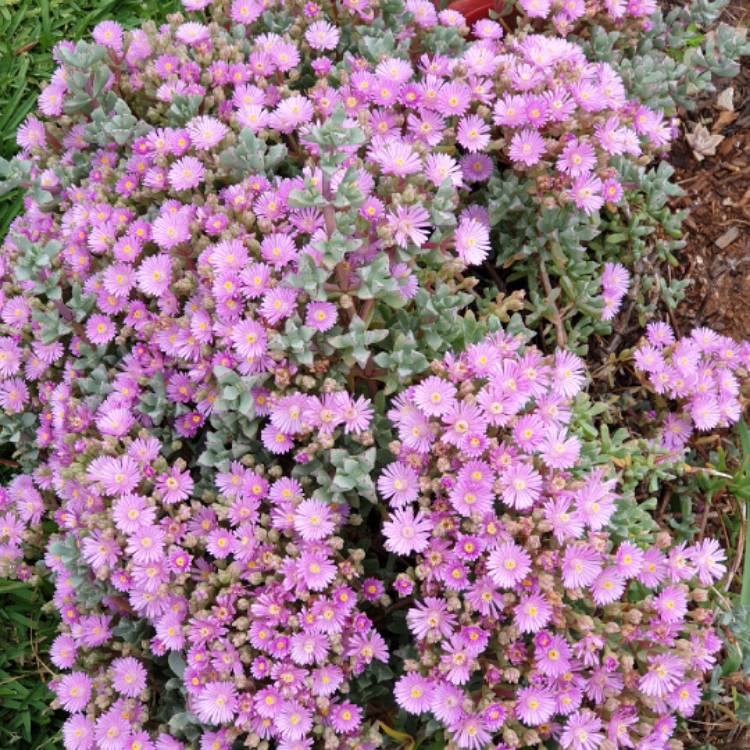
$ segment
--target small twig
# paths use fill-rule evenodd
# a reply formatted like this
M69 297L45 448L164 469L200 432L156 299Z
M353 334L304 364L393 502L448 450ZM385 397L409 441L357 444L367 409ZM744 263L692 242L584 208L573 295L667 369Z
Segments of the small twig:
M543 258L539 256L540 266L540 272L542 281L548 301L552 308L554 313L553 317L553 321L556 331L556 339L558 347L565 348L567 341L567 337L565 333L563 322L558 308L552 296L552 289L550 281Z

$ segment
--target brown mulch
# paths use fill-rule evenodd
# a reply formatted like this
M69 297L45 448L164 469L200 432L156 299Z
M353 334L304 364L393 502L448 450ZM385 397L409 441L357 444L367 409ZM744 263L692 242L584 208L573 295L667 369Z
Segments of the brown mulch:
M711 133L725 136L713 155L698 161L683 136L674 147L670 160L676 169L676 179L687 195L674 201L674 206L689 212L684 226L687 245L679 254L681 264L678 276L692 280L684 301L677 310L677 320L683 334L696 325L707 325L722 333L741 339L750 339L750 61L746 59L740 75L735 79L717 81L717 93L700 102L698 108L683 118L684 131L692 132L696 124L703 124ZM721 18L726 24L750 27L750 0L733 0ZM717 94L729 86L734 88L734 114L717 109Z

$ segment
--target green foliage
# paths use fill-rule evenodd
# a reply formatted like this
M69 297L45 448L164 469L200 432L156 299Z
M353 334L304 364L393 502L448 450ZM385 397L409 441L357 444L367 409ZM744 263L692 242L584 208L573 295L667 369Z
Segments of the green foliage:
M47 686L51 673L45 662L45 654L56 632L57 616L49 616L43 611L42 602L52 594L48 586L35 587L22 582L0 580L0 640L2 644L0 651L0 747L6 750L57 750L62 747L58 733L58 726L61 716L48 707L52 697Z

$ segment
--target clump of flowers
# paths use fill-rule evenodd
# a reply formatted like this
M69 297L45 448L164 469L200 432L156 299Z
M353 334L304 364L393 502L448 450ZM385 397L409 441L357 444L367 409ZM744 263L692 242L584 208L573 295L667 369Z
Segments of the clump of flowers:
M696 328L687 336L677 338L669 325L662 322L652 322L647 327L645 339L635 351L634 360L637 370L644 374L651 390L660 396L678 403L677 409L667 414L663 422L661 440L664 447L677 451L684 447L695 429L703 432L735 424L740 418L743 406L741 389L747 379L750 368L750 342L739 343L708 328Z
M375 660L387 661L389 651L362 606L382 595L382 583L363 575L364 552L350 544L349 505L312 497L300 481L283 475L279 467L248 466L239 461L215 475L215 485L196 494L191 476L178 462L170 468L158 457L160 442L151 436L131 440L124 455L100 457L88 464L85 484L70 482L58 518L67 531L51 545L46 559L56 578L55 600L61 608L64 630L52 646L52 662L68 672L53 684L60 705L71 714L63 729L68 750L154 748L169 750L184 747L168 732L154 732L160 718L180 738L185 728L172 716L153 715L155 683L149 663L166 655L200 735L202 748L228 748L237 737L274 740L279 748L308 748L313 737L323 736L327 747L359 747L364 710L347 699L348 681ZM83 568L91 573L83 579L99 589L93 603L75 578ZM139 621L142 634L134 644L124 638L123 623ZM95 670L79 667L96 663Z
M58 66L33 115L18 130L19 159L1 166L8 186L25 188L24 211L13 223L0 253L0 436L14 444L22 472L0 495L0 565L31 575L20 562L24 545L45 515L59 526L44 560L54 575L63 631L52 647L57 703L70 714L62 732L66 750L220 750L269 743L281 750L371 748L371 738L356 680L389 654L368 613L369 604L384 597L382 581L366 575L360 502L373 499L378 391L417 380L457 336L463 345L497 323L467 314L463 333L455 320L474 299L468 267L484 263L492 249L488 183L502 170L528 179L527 200L548 210L563 208L586 222L602 207L622 200L621 170L646 162L669 142L671 127L659 112L627 96L621 75L565 36L581 8L554 6L557 34L505 30L494 20L468 27L461 15L428 2L184 0L195 16L127 32L111 21L96 26L93 43L61 43L54 52ZM591 750L612 694L623 688L625 737L633 709L648 708L634 733L649 738L666 736L670 711L688 712L696 683L716 648L709 628L693 641L693 662L670 641L685 629L683 606L699 600L685 583L695 570L704 584L721 571L721 555L713 546L664 555L615 544L603 530L615 508L614 477L579 471L580 439L567 431L573 399L585 380L582 361L563 351L550 358L502 333L447 359L399 401L400 459L383 473L379 488L395 509L385 528L385 549L400 555L418 554L417 575L397 578L398 593L416 590L421 602L408 616L421 658L398 684L395 695L407 711L423 713L422 684L445 691L435 715L464 747L480 746L486 733L525 726ZM494 701L462 692L480 652L499 649L484 669ZM604 270L605 315L613 314L628 286L625 269L612 265ZM621 598L636 580L659 591L632 607ZM613 19L644 17L646 5L605 5ZM614 649L646 640L647 667ZM524 703L497 685L517 685L540 694ZM529 18L547 18L553 6L527 4ZM661 670L666 657L667 682L653 688L647 678ZM547 709L569 688L573 708ZM612 624L623 616L623 642L616 642ZM710 626L710 616L695 608L694 622ZM568 720L541 727L555 712ZM497 496L513 513L498 515Z
M407 713L433 716L459 748L536 746L553 737L565 750L595 750L600 747L667 748L679 716L690 716L699 702L702 675L713 665L721 642L712 626L713 611L702 607L709 586L725 573L724 554L714 540L675 545L665 532L647 550L612 536L607 527L617 505L617 477L599 468L583 469L581 457L586 445L571 423L574 400L586 379L583 362L563 350L548 356L501 331L457 356L449 355L433 365L433 374L400 394L389 414L399 438L390 446L398 458L381 473L377 487L392 509L383 529L386 547L412 566L398 580L396 589L415 598L405 617L415 643L395 688L396 701Z
M32 542L33 529L39 525L45 513L45 507L42 495L34 486L29 476L19 475L9 482L8 487L0 487L0 576L28 580L31 575L31 569L24 562L24 547Z

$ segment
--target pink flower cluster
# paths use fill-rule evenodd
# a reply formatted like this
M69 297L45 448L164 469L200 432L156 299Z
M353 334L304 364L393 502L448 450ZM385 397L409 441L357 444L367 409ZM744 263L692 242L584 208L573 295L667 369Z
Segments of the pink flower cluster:
M11 577L26 581L31 575L31 570L24 562L24 546L30 543L33 529L39 526L45 512L45 505L42 495L27 476L19 475L9 482L8 487L0 487L0 577Z
M667 415L662 426L662 443L667 449L678 451L684 447L695 429L703 431L730 426L739 420L742 412L741 387L747 380L750 369L750 342L738 343L707 328L696 328L687 336L676 339L672 328L662 321L648 324L645 339L633 354L636 368L646 376L650 388L657 394L679 403L678 409Z
M579 26L595 17L597 21L603 25L612 24L621 24L626 20L639 19L645 27L650 23L649 18L657 8L656 0L605 0L601 3L582 0L520 0L521 9L530 18L547 20L558 33L564 36L575 31Z
M387 547L412 566L396 580L398 592L415 596L406 618L416 646L394 691L399 705L410 714L432 714L458 748L474 750L502 741L516 746L553 738L566 750L596 750L608 739L607 747L666 750L676 724L675 715L690 716L699 702L701 676L714 664L721 642L711 625L712 611L699 605L707 599L705 589L725 573L724 554L714 540L673 546L666 532L648 549L612 537L607 528L616 508L616 476L582 466L583 442L571 425L572 402L585 380L583 364L576 356L560 351L549 357L502 332L432 366L434 373L399 396L388 414L399 435L392 447L398 458L381 473L377 488L392 510L383 528Z
M343 541L350 508L311 497L299 481L283 476L276 468L250 467L238 461L216 476L215 487L196 499L190 474L178 465L149 477L149 468L157 460L160 444L154 437L131 441L124 456L95 458L89 465L86 485L71 481L58 520L80 550L81 560L108 591L93 610L81 598L64 560L54 554L54 541L45 560L55 575L55 600L61 611L65 630L52 645L51 658L58 668L70 671L53 684L60 705L71 714L62 730L67 750L177 750L184 746L168 734L153 736L150 701L155 685L147 675L154 656L177 654L185 664L179 681L186 692L187 707L207 729L202 733L201 748L228 750L235 738L248 735L275 741L282 750L309 748L312 737L322 734L328 747L347 747L358 738L364 710L346 698L347 682L375 660L387 661L388 649L361 605L383 595L381 582L363 577L363 552ZM138 619L150 625L152 634L134 646L125 645L112 628L120 620ZM94 652L98 654L96 671L80 670Z

